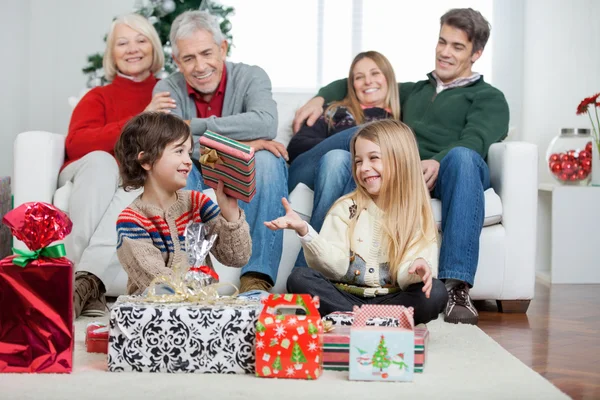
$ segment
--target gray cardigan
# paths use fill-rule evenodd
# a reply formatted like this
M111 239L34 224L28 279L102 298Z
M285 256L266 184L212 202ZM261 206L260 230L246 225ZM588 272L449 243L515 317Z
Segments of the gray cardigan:
M171 113L187 120L191 120L191 127L194 138L194 158L199 157L198 139L207 129L236 140L246 141L258 139L273 140L277 133L277 106L272 96L270 79L264 70L257 66L252 66L241 63L226 62L227 80L221 117L196 118L197 114L194 100L188 95L185 78L180 72L176 72L167 78L158 82L153 91L153 95L159 92L170 92L170 96L176 101L177 108L172 109Z

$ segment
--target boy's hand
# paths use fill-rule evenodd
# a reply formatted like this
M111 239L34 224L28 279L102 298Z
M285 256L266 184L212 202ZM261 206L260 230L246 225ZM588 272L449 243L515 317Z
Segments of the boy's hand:
M426 298L430 298L430 294L432 286L432 277L431 270L427 262L424 259L420 258L413 262L408 271L409 274L418 274L421 278L424 284L422 291L425 292Z
M217 203L220 208L222 216L229 222L234 222L239 219L240 215L237 199L226 195L224 192L224 185L223 181L219 180L216 192Z
M293 211L287 199L282 198L282 203L286 212L285 216L278 218L272 221L265 221L264 223L268 228L272 230L287 229L292 229L296 231L300 236L305 236L308 232L308 228L306 222L299 217L297 213Z

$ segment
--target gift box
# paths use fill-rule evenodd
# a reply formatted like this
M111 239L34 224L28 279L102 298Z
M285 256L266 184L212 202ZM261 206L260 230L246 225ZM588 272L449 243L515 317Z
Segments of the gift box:
M345 371L349 371L350 349L350 326L336 326L333 330L324 334L324 341L323 366L324 370ZM415 327L414 332L415 336L414 353L414 373L422 373L425 366L429 337L429 332L425 324L420 324Z
M349 380L386 381L412 381L414 370L414 330L413 311L412 307L367 304L360 307L355 306L354 310L355 318L350 330L350 345ZM366 326L367 319L378 316L386 316L398 318L398 327Z
M254 196L256 191L255 180L255 164L254 151L252 148L241 143L210 131L206 131L200 139L200 145L206 148L207 152L201 156L200 160L201 166L201 171L205 183L211 188L216 189L219 180L223 181L224 185L224 192L228 195L246 202L250 202Z
M107 324L98 322L93 322L88 324L86 328L86 338L85 336L86 351L90 353L101 353L108 354L108 347L109 329Z
M218 298L206 304L185 302L175 303L165 303L153 302L141 296L120 296L111 310L109 332L108 369L113 372L129 371L146 372L209 373L254 373L255 361L254 347L255 333L255 326L261 305L259 301L225 298Z
M21 205L4 216L3 221L11 230L14 236L25 243L30 250L15 250L16 254L0 260L0 373L70 373L72 368L74 336L73 329L73 294L72 290L73 274L73 265L65 256L63 244L50 246L52 242L63 239L71 231L72 223L64 213L46 203L34 202Z
M10 176L0 177L0 220L11 210L12 201L11 188L11 180ZM0 224L0 258L8 257L11 253L11 243L12 239L10 229L5 224Z
M264 306L256 324L256 376L271 378L316 379L322 374L323 364L323 327L318 310L319 304L319 299L308 295L288 294L283 295L275 294L264 300ZM300 310L302 315L297 315L296 310Z

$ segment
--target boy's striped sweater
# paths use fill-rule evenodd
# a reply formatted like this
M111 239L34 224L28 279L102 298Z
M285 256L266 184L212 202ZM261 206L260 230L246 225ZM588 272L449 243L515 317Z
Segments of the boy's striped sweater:
M217 238L210 252L223 264L234 267L241 267L247 263L251 254L251 240L248 226L243 212L240 208L240 218L234 222L228 222L221 216L219 206L201 192L181 190L177 192L177 201L166 211L159 207L143 202L140 196L121 213L117 221L117 255L128 276L127 290L129 294L139 294L148 286L155 277L162 275L170 275L174 265L187 263L184 232L188 222L203 222L208 225L209 231L217 234ZM210 266L210 260L207 256L206 263Z

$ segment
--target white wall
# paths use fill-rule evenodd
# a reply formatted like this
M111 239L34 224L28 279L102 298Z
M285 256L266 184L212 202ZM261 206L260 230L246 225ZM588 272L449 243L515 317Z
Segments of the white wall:
M525 4L525 34L522 119L523 117L523 132L522 139L539 145L539 166L541 182L552 182L545 160L546 149L550 141L559 131L561 127L591 127L588 116L575 116L576 107L582 99L600 91L600 1L592 0L528 0Z
M28 90L28 74L25 66L29 65L29 57L28 46L30 35L30 0L14 1L3 5L2 16L2 23L0 23L0 35L3 45L3 56L0 65L0 76L3 92L0 96L0 119L2 126L0 133L0 176L12 175L12 143L17 133L27 128Z

